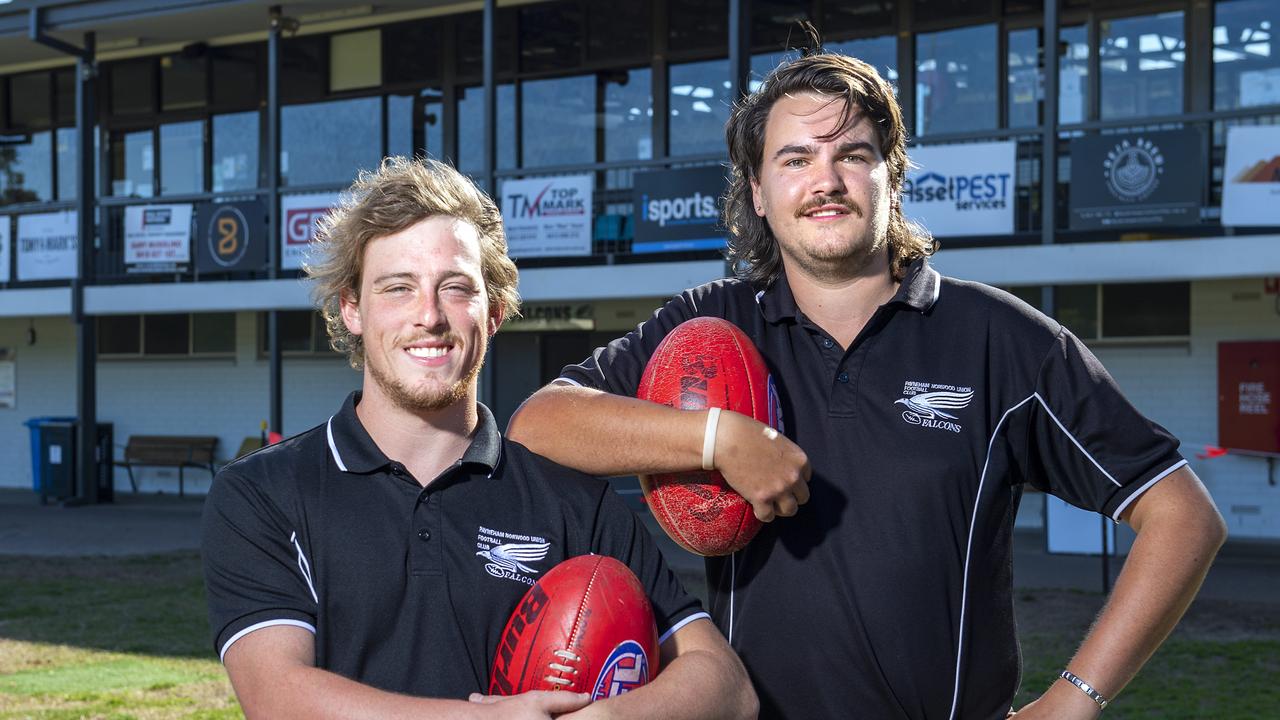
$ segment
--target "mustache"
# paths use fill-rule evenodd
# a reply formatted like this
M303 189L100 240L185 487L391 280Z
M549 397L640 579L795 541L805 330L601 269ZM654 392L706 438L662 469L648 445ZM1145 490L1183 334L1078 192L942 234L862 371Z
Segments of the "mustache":
M400 345L410 345L422 342L438 342L455 346L459 344L459 338L455 333L451 332L440 334L419 334L401 341Z
M795 217L799 218L820 207L827 205L838 205L844 208L854 215L860 218L864 217L862 210L851 200L846 197L840 196L826 196L824 197L818 197L805 203L795 211Z

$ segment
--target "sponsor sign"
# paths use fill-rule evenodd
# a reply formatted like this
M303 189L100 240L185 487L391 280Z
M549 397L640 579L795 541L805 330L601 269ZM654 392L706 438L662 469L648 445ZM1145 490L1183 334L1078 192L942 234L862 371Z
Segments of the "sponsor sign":
M1203 170L1201 164L1203 138L1198 130L1190 128L1181 130L1084 136L1071 141L1070 228L1075 229L1121 228L1137 226L1194 224L1198 222L1202 198Z
M233 203L205 203L199 207L196 223L196 244L197 267L200 272L210 273L260 269L266 265L266 255L265 208L259 200Z
M903 211L905 216L921 224L936 236L1006 235L1014 232L1014 207L1016 152L1015 141L921 147L910 149L911 165L903 186Z
M705 167L635 173L633 187L635 227L633 253L644 253L723 248L726 243L726 232L720 222L721 196L727 187L723 167Z
M502 327L503 332L522 331L583 330L595 330L594 307L592 303L527 303L522 305L520 317L505 321Z
M77 214L74 210L61 212L25 215L19 216L17 230L17 279L21 281L73 278L77 276Z
M316 232L316 223L339 204L339 193L314 193L307 194L283 195L280 200L281 224L281 269L301 269Z
M1280 125L1230 127L1227 132L1226 155L1223 173L1222 212L1221 221L1224 226L1280 226Z
M510 257L578 256L591 254L593 178L590 174L505 181L502 187L502 210Z
M11 277L10 271L11 263L11 217L7 215L0 215L0 282L9 282Z
M153 266L132 269L145 272L172 268L177 265L184 265L190 262L191 221L193 208L191 204L131 206L125 208L124 223L125 263L129 265Z

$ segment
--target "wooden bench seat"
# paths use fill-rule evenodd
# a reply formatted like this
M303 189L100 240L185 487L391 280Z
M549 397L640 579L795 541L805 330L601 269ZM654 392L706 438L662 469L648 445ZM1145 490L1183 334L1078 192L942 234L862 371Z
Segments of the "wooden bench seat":
M214 459L218 440L217 436L180 436L134 435L129 438L124 453L124 460L118 463L127 469L133 492L138 492L133 467L176 467L179 475L179 496L184 496L184 469L190 467L204 469L213 475L215 471Z

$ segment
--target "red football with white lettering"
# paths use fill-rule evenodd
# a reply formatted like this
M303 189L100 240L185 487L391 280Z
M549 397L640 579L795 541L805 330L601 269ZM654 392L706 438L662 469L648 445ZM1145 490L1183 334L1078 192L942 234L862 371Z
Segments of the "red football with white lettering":
M638 579L625 564L609 556L588 555L567 559L550 570L526 593L511 616L499 642L491 674L490 695L512 695L534 690L559 690L590 693L593 701L619 695L647 683L659 670L658 635L651 605Z
M721 318L699 317L684 322L671 331L658 346L644 370L637 397L685 410L701 410L715 407L740 413L777 429L779 422L778 400L766 364L751 341L738 327ZM681 546L697 554L707 556L729 555L745 546L762 527L748 502L729 486L718 471L694 471L640 477L647 504L666 533Z

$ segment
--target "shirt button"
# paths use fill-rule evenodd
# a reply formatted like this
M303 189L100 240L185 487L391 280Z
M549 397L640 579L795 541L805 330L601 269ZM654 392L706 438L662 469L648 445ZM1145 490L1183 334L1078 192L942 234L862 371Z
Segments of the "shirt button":
M843 383L849 383L849 378L848 373L842 371L836 378L838 382Z
M424 528L419 530L417 534L420 540L425 541L429 541L431 537L431 534L429 530Z
M830 349L834 344L832 340L828 338L824 338L822 343L824 348Z

